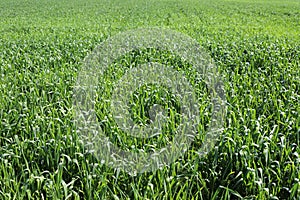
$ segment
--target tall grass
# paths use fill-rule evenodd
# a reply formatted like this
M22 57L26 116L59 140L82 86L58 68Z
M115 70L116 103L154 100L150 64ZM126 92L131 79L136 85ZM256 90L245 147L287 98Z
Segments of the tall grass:
M299 15L300 5L298 1L231 1L219 0L214 2L189 0L184 2L178 1L97 1L93 0L59 1L19 1L3 0L0 4L0 152L0 199L7 199L300 199L300 117L300 67L300 36ZM225 86L227 95L228 109L223 133L214 149L207 156L199 158L197 152L203 139L200 134L184 156L160 170L131 176L122 171L110 168L86 150L75 132L73 120L72 93L78 71L82 65L82 61L100 42L121 31L147 26L159 26L180 31L196 39L207 51L225 76ZM131 146L130 138L122 137L120 145ZM210 115L209 110L204 108L202 113L204 122Z

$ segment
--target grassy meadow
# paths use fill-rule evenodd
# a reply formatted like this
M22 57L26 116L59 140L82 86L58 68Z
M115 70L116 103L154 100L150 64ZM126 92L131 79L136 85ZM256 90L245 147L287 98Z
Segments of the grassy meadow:
M213 1L203 0L74 0L0 0L0 199L196 199L291 199L296 200L300 197L300 0L219 0ZM224 130L214 148L208 155L201 157L196 153L201 145L201 136L199 135L185 154L170 165L154 172L146 172L132 176L121 170L116 170L99 161L93 154L86 150L75 130L73 102L72 97L77 75L82 66L83 61L102 41L123 31L148 27L159 27L171 29L185 34L197 40L212 58L225 79L224 84L226 91L227 110ZM129 150L133 140L121 134L115 139L119 146ZM109 105L99 102L99 109L109 110ZM203 113L203 123L209 121L210 114ZM112 67L112 73L121 76L123 72ZM137 99L135 107L137 111L143 102ZM168 56L160 56L154 53L163 62ZM154 144L160 139L149 141ZM127 60L134 61L135 57L131 57Z

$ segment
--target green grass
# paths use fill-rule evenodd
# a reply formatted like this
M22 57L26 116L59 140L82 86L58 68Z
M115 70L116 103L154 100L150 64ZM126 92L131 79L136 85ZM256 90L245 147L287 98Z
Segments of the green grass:
M267 1L229 0L206 1L186 0L115 1L77 0L73 1L3 0L0 4L0 173L0 199L243 199L300 199L300 193L300 63L300 2L295 0L282 1L276 0ZM184 33L197 40L209 53L224 76L227 96L227 114L223 133L214 149L207 156L199 158L196 152L201 144L201 136L197 137L186 154L161 170L131 176L124 172L113 169L100 162L90 153L86 152L75 131L72 98L72 93L78 72L84 59L100 42L120 32L141 27L154 27L152 26L168 28ZM119 145L128 148L136 141L119 134ZM203 122L209 121L209 114L203 112ZM141 105L133 103L137 110ZM145 117L143 113L136 116Z

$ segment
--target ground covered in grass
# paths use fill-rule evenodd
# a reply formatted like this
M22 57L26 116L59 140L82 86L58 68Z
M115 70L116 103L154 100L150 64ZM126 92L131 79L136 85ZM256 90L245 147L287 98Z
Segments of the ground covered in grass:
M273 0L269 1L227 0L207 1L185 0L114 1L78 0L73 1L59 0L46 1L42 0L2 0L0 4L0 156L0 199L244 199L300 199L300 193L300 57L300 2L296 0L281 1ZM110 168L86 151L75 131L73 114L72 93L78 72L82 65L82 61L97 45L109 37L126 30L153 26L173 29L183 33L197 40L210 55L225 77L225 86L227 99L227 113L223 133L214 149L206 156L200 158L196 153L201 143L201 137L194 141L187 153L170 165L160 170L131 176L124 172ZM123 136L119 145L128 146L129 142ZM204 120L209 120L209 115L205 115Z

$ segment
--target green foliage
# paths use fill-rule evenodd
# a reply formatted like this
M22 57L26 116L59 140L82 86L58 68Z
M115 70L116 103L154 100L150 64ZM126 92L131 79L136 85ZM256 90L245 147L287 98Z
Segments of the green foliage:
M299 1L277 1L219 0L215 1L177 0L161 1L157 0L141 1L76 0L71 2L64 0L42 1L4 0L0 2L0 155L0 199L300 199L300 193L300 57L300 46ZM72 100L72 93L78 71L84 58L102 41L111 35L131 28L154 26L169 28L182 32L196 39L208 52L224 75L228 107L224 131L216 146L207 156L200 158L197 154L210 113L206 100L208 95L203 84L194 85L201 100L202 122L199 126L199 134L186 154L171 165L160 170L131 176L122 171L111 169L86 151L74 130ZM137 91L138 98L132 100L133 115L140 123L147 123L149 116L144 110L142 99L150 95L156 96L152 103L159 103L176 110L177 103L169 93L164 102L160 100L164 93L162 88L144 86L148 91ZM175 57L166 53L159 57L156 52L151 52L148 58L129 57L118 62L139 62L144 59L159 59L167 64L183 63ZM120 133L115 135L121 139L110 137L126 149L136 143L133 139ZM98 108L99 119L109 105L99 103ZM120 78L124 72L116 67L110 69ZM186 70L188 75L192 79L194 73L178 66L177 70ZM162 138L151 141L142 141L154 144Z

